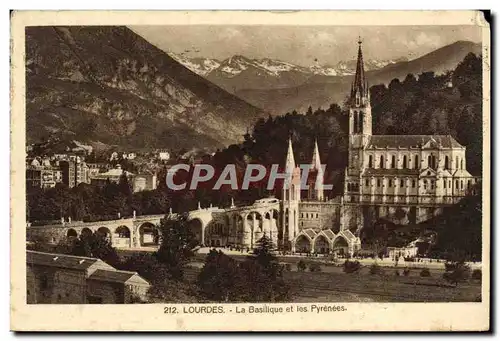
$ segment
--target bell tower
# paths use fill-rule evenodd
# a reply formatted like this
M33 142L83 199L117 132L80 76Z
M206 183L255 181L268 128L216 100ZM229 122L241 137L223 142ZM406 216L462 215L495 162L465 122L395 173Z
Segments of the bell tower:
M342 229L360 230L363 224L361 208L359 204L362 197L362 193L363 187L361 181L361 176L364 169L364 149L369 142L372 134L372 122L369 87L365 75L361 38L358 39L358 53L356 67L356 71L352 85L348 102L349 110L349 137L348 160L348 166L345 172L344 191L343 220Z

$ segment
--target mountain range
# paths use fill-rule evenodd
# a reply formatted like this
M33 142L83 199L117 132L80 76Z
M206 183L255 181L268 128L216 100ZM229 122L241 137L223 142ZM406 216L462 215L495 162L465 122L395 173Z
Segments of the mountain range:
M304 67L281 61L268 59L251 59L240 56L234 56L221 62L217 60L210 60L211 70L203 69L197 61L189 58L177 59L181 63L229 92L233 93L248 102L273 114L281 114L295 110L303 113L310 105L314 108L327 107L332 103L342 103L349 91L355 69L355 60L339 62L336 66L318 66ZM371 85L380 84L387 84L395 78L402 80L410 73L417 75L429 71L439 74L452 70L471 52L477 55L481 54L481 45L468 41L458 41L412 60L408 60L403 57L393 60L365 60L365 69L367 78Z
M234 94L252 104L274 114L282 114L295 110L299 112L305 112L309 106L313 108L326 108L333 103L343 104L349 92L354 76L330 76L314 75L299 85L276 89L241 89ZM453 70L465 57L468 53L481 54L481 44L465 41L458 42L445 46L417 59L389 64L379 69L368 71L365 74L370 85L383 84L387 85L394 79L404 80L408 74L419 75L424 72L432 72L440 74Z
M117 146L129 148L204 148L212 150L241 140L243 135L264 112L220 88L204 78L194 73L126 27L71 26L67 27L29 27L26 31L26 90L27 143L34 142L56 135L64 139L82 141L98 148Z
M190 58L182 54L177 54L169 51L170 56L192 71L206 78L229 92L234 93L243 89L264 89L285 88L302 84L313 76L344 76L355 75L356 60L342 61L333 66L318 64L306 67L283 61L269 58L257 59L251 59L241 55L236 55L221 61L216 59L206 58ZM400 58L395 60L380 60L372 59L365 61L365 71L373 70L381 68L385 66L407 60L404 58Z

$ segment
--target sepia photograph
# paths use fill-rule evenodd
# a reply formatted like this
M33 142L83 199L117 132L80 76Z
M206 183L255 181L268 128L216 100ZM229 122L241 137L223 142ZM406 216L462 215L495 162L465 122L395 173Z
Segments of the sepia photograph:
M449 303L469 303L487 314L489 303L489 172L489 75L489 26L480 12L442 12L443 20L424 20L410 24L396 18L399 13L383 13L397 22L370 21L370 13L335 13L346 21L318 21L301 11L302 19L285 21L230 20L230 11L220 20L186 20L159 20L166 11L148 22L147 17L124 24L121 15L114 21L79 20L41 21L19 20L13 47L15 69L12 91L20 94L17 110L12 116L12 163L18 181L12 184L12 214L21 226L11 226L12 260L23 266L15 304L60 313L74 305L91 305L86 310L118 306L142 309L159 305L158 315L219 314L257 314L259 319L279 315L291 325L304 312L314 319L329 319L354 312L353 303L374 304L413 303L433 311L432 304ZM478 325L488 328L489 322L476 315ZM443 321L443 326L423 327L428 330L452 328ZM418 12L417 19L439 14ZM462 305L460 318L467 318ZM206 16L217 18L217 11Z

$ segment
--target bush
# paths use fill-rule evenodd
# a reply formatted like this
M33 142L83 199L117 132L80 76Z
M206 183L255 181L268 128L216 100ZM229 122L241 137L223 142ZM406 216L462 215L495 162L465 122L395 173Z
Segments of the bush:
M285 270L289 272L290 270L291 272L291 264L287 263L285 265Z
M455 270L445 272L442 277L447 281L456 285L457 286L459 282L462 282L466 280L470 277L470 267L462 261L461 261L454 263L453 269Z
M471 278L477 280L481 280L482 278L482 270L478 269L474 269L472 273Z
M395 270L395 276L400 276L400 274L399 270Z
M305 271L306 267L307 267L305 262L302 260L300 260L297 264L297 270L300 271Z
M309 271L312 272L321 272L321 268L320 264L316 263L311 263L309 266Z
M420 276L423 277L431 277L431 274L428 268L423 268L420 273Z
M375 263L370 266L370 273L371 275L382 274L383 272L382 268L377 264L376 265Z
M403 271L403 275L407 277L410 275L410 270L409 268L405 268Z
M359 271L361 267L361 263L360 265L359 261L352 261L346 260L344 263L343 267L343 271L346 273L353 273Z

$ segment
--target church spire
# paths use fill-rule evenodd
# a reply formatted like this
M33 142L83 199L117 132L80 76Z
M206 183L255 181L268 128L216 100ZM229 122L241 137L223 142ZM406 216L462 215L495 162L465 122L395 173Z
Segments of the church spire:
M321 162L320 158L318 144L317 145L317 140L316 138L315 143L314 150L311 165L311 169L314 169L320 171L321 169Z
M356 67L356 71L353 84L352 85L351 95L351 99L354 103L358 103L363 104L364 100L368 95L367 94L368 90L367 86L367 82L365 78L365 74L363 58L361 37L359 37L358 44L358 53ZM357 102L356 97L360 98Z
M289 137L288 144L288 148L286 160L286 173L292 173L296 166L294 158L294 156L292 144L291 137Z

